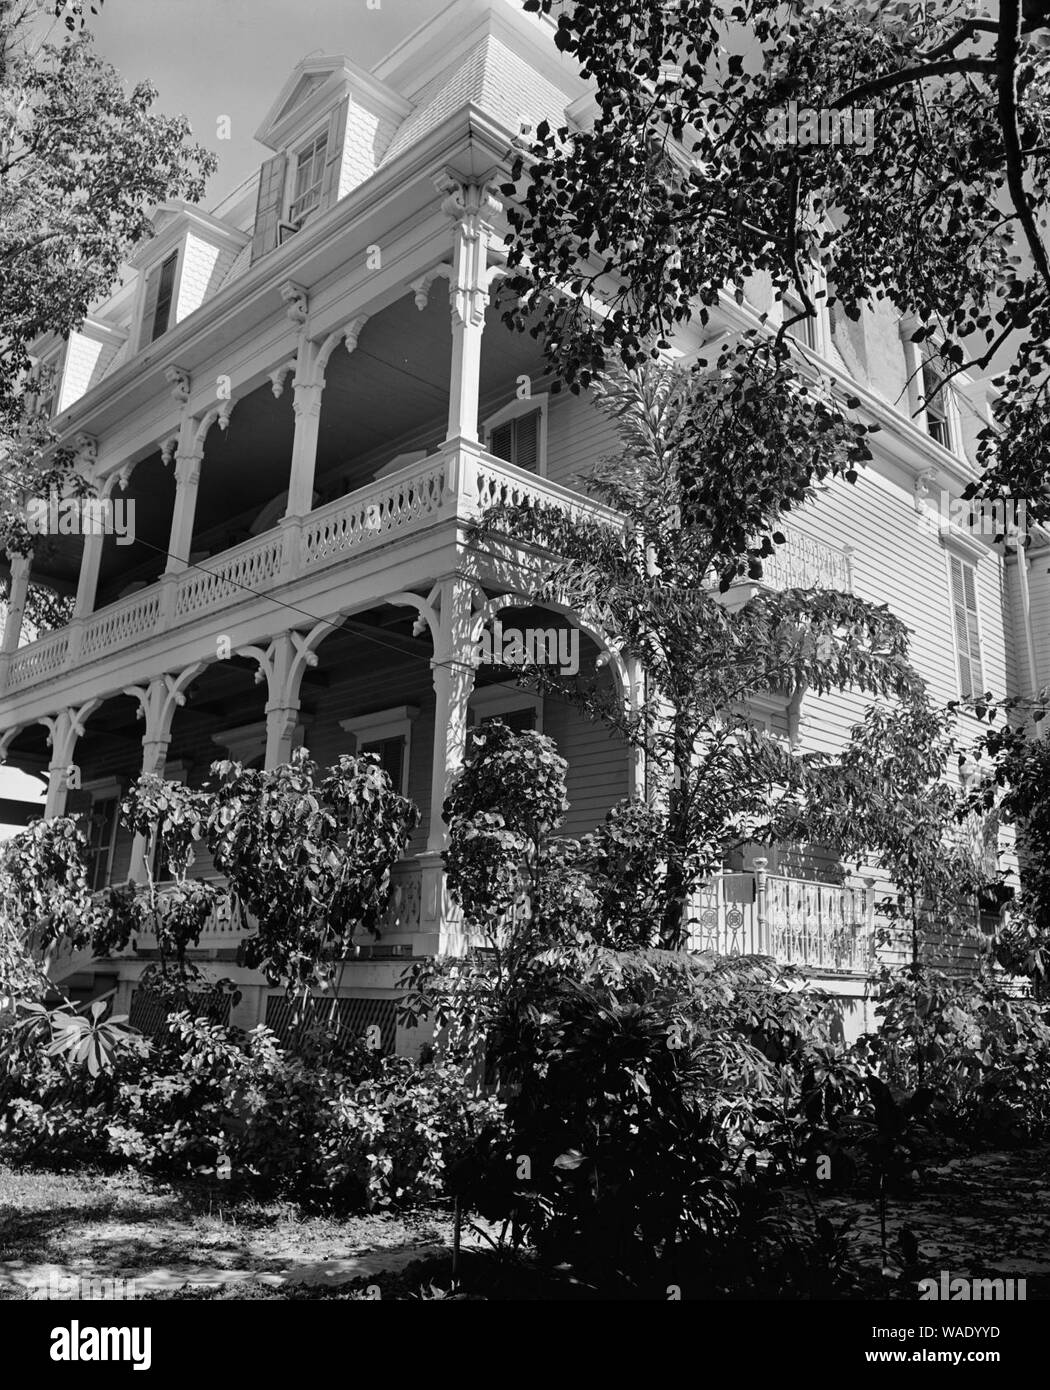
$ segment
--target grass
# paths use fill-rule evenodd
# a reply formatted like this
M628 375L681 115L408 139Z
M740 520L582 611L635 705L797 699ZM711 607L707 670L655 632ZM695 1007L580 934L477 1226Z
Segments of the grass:
M133 1173L56 1172L0 1167L0 1259L9 1269L50 1264L115 1277L133 1278L137 1272L200 1268L291 1275L321 1261L445 1243L452 1223L444 1212L373 1214L337 1218L304 1213L283 1202L231 1201L221 1188L157 1182ZM0 1297L19 1296L4 1279Z
M165 1270L163 1286L146 1297L208 1299L358 1299L373 1296L377 1285L386 1300L448 1297L451 1285L450 1216L443 1210L335 1217L304 1213L289 1203L234 1200L221 1184L170 1184L128 1173L17 1171L0 1165L0 1298L25 1298L12 1276L47 1264L95 1276L128 1279L150 1271ZM964 1154L926 1169L916 1190L890 1198L887 1224L895 1272L882 1272L877 1205L860 1191L822 1194L812 1212L800 1193L785 1192L788 1208L804 1228L818 1212L838 1225L848 1219L860 1297L914 1301L918 1278L940 1274L1026 1278L1028 1301L1050 1298L1050 1151L1045 1148ZM564 1271L542 1273L532 1259L475 1247L464 1252L459 1298L572 1300L589 1294ZM377 1270L366 1274L344 1267L336 1283L317 1270L321 1262L370 1256ZM906 1266L900 1261L901 1235L906 1229L918 1255ZM192 1284L202 1270L220 1271L213 1289Z

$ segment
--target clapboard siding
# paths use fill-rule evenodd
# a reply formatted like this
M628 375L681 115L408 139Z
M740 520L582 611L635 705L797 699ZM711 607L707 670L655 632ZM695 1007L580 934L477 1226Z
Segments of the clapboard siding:
M909 627L911 661L928 685L930 698L939 705L960 697L953 632L947 545L917 515L910 490L884 466L866 468L854 486L838 479L791 518L793 525L835 547L851 546L854 592L871 602L885 605ZM1009 633L1008 600L1004 561L989 550L976 566L985 687L1003 695L1012 681L1013 640ZM850 692L805 698L803 738L807 747L831 751L871 701L865 696ZM976 720L963 715L959 731L969 738L977 732Z
M597 408L593 400L585 394L575 396L566 391L550 396L548 415L547 473L550 480L572 487L577 476L586 476L595 462L605 455L617 455L623 451L613 422Z

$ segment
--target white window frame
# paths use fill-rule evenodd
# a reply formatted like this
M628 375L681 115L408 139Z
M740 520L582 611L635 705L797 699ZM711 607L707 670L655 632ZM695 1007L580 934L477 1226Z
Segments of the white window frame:
M312 133L302 138L289 153L284 222L290 226L294 225L297 230L304 224L302 214L297 217L293 217L293 206L298 199L304 197L305 193L297 195L295 191L301 158L307 151L316 146L319 140L324 140L324 151L318 180L316 184L317 199L306 215L306 220L322 211L322 203L325 169L331 154L328 148L329 124L330 112L326 119L315 127Z
M482 434L483 446L488 453L492 432L497 428L516 418L530 414L539 408L540 413L536 476L547 477L547 448L549 396L545 391L520 399L516 399L482 421Z
M485 719L530 709L535 713L535 732L543 733L543 696L523 690L519 692L497 683L476 688L468 701L468 726L478 725Z
M979 581L979 560L968 546L956 543L953 539L944 543L948 591L948 608L955 668L955 680L960 699L969 699L989 688L986 669L986 653L981 612ZM965 694L962 688L962 681L959 646L955 620L955 606L952 583L952 563L953 559L973 571L975 604L974 615L977 628L978 653L981 669L981 680L982 690Z
M919 342L912 342L911 336L921 324L913 316L905 316L899 322L899 332L904 354L907 383L909 416L912 423L924 433L933 445L943 449L954 457L964 457L962 425L958 397L951 382L943 389L940 396L948 438L947 444L942 444L931 434L925 401L924 363L932 358L934 370L940 375L942 371L938 350L942 340L939 335L933 334Z
M106 852L105 869L103 875L103 887L108 885L111 880L116 841L119 833L120 821L119 805L123 795L123 785L117 777L95 779L82 783L81 790L91 798L91 813L93 817L96 803L116 800L117 806ZM91 849L91 839L89 835L88 842Z
M420 711L419 706L403 705L339 721L339 726L354 739L355 753L365 744L401 737L404 743L404 750L402 762L402 786L397 789L404 798L408 796L409 778L411 762L411 736L412 726Z

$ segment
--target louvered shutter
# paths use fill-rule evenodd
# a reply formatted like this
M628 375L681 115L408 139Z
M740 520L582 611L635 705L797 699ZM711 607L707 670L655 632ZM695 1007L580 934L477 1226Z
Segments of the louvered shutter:
M278 226L283 210L286 165L287 161L283 153L265 162L261 169L251 258L252 264L278 245Z
M160 289L161 273L161 266L154 266L147 274L145 284L144 305L140 324L139 343L140 348L148 345L152 338L152 330L156 312Z
M327 156L324 172L321 197L321 207L322 211L332 206L339 196L339 180L343 158L349 101L347 96L331 114L326 151Z
M512 462L513 446L513 420L493 429L490 434L489 443L489 452L496 457L508 462Z
M157 279L157 296L152 318L146 322L150 340L154 340L166 332L170 324L178 257L177 251L170 254L161 265Z
M526 415L520 416L514 421L516 435L513 461L518 467L531 471L537 471L539 458L539 447L540 411L536 410Z

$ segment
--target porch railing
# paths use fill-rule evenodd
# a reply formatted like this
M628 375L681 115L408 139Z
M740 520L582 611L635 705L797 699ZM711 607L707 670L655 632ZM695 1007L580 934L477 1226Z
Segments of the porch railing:
M314 510L302 519L288 519L263 534L179 572L167 574L153 584L0 658L0 695L20 691L193 622L218 609L270 597L278 587L442 521L471 521L497 501L529 501L561 509L570 515L621 524L617 512L576 492L498 459L473 446L456 444Z
M874 884L861 887L817 882L768 873L757 867L754 873L721 874L703 886L696 895L691 909L689 948L729 956L760 954L771 956L779 962L831 973L862 974L871 969L874 957Z
M391 892L380 926L383 936L418 931L421 923L422 879L420 867L412 862L395 865L391 873ZM218 901L194 949L203 951L237 947L243 938L255 929L253 919L237 907L230 896L223 896ZM157 942L154 933L140 933L135 939L135 948L138 952L157 950ZM208 879L213 885L222 887L225 881L217 877Z

